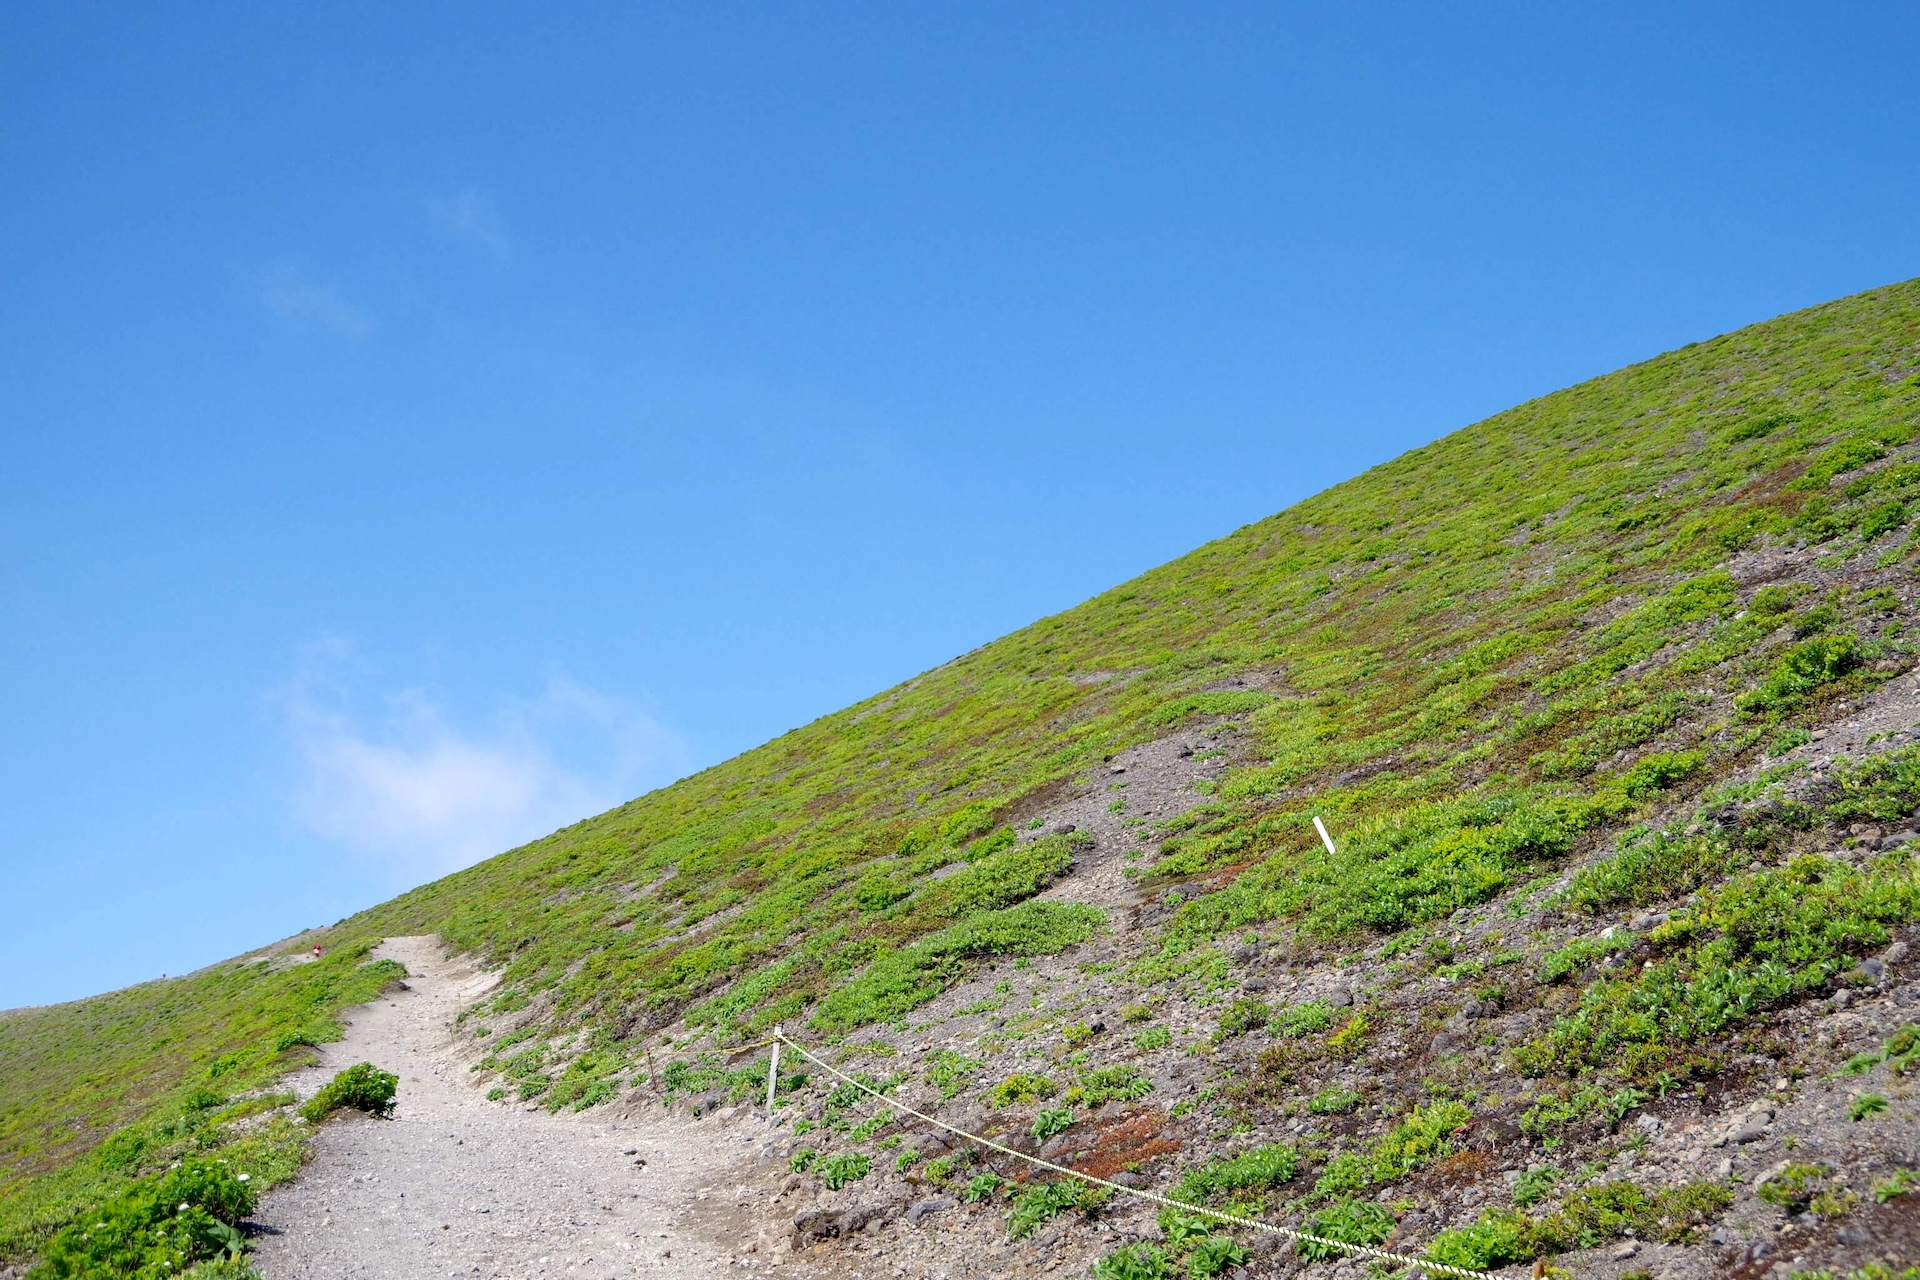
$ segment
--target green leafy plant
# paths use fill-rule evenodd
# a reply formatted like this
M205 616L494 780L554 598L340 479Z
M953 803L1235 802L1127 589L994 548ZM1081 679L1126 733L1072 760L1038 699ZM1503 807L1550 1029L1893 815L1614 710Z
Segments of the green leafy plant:
M1033 1073L1017 1073L1008 1077L994 1088L990 1096L991 1106L1000 1107L1029 1104L1050 1098L1059 1091L1059 1083L1048 1077Z
M1164 1250L1152 1244L1137 1243L1123 1246L1095 1262L1092 1272L1094 1280L1171 1280L1176 1274L1173 1261Z
M871 1157L863 1151L837 1154L818 1161L816 1168L821 1181L829 1190L838 1190L852 1182L864 1179L871 1170Z
M1073 1125L1075 1117L1071 1108L1042 1109L1036 1116L1030 1131L1034 1139L1043 1141L1065 1131Z
M963 1190L961 1198L968 1204L980 1203L990 1199L1009 1183L1000 1175L991 1171L985 1171L972 1178Z
M1885 1096L1877 1093L1867 1093L1854 1098L1849 1106L1849 1117L1857 1123L1887 1110L1889 1103Z
M1392 1232L1395 1220L1391 1211L1376 1202L1351 1199L1343 1199L1315 1213L1309 1220L1308 1228L1313 1234L1350 1244L1375 1245L1385 1240ZM1303 1240L1298 1243L1298 1253L1310 1260L1324 1260L1346 1256L1345 1252L1329 1245Z
M371 1063L363 1062L347 1068L337 1074L301 1108L301 1114L310 1123L318 1123L338 1109L353 1108L381 1118L391 1117L395 1106L398 1080L397 1074L380 1070Z

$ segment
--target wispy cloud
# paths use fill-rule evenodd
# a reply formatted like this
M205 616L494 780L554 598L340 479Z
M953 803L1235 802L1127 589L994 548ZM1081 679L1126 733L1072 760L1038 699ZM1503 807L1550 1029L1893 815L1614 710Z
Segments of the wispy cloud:
M498 260L505 261L512 254L512 241L504 221L490 199L477 190L469 188L453 196L429 201L429 208L434 221L450 234L484 251Z
M369 336L375 327L373 318L367 310L347 299L332 282L315 279L296 267L281 265L260 275L256 282L259 300L273 313L289 322L321 329L356 340Z
M436 694L418 687L384 689L346 641L329 640L309 648L294 679L271 699L290 737L300 771L293 799L299 819L317 835L382 861L409 877L433 876L473 863L615 805L684 772L688 754L682 738L631 706L562 676L550 676L534 696L500 698L477 723L456 724Z

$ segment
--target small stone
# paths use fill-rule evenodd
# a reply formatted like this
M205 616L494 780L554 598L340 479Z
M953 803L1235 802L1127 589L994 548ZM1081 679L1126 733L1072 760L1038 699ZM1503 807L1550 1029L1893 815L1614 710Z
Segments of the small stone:
M1332 1007L1339 1008L1350 1007L1353 1003L1353 995L1350 989L1338 986L1322 997L1325 1003Z
M1763 1108L1748 1114L1739 1121L1731 1136L1732 1141L1741 1144L1749 1144L1760 1140L1766 1136L1774 1117L1772 1110Z
M1910 953L1910 947L1906 941L1897 941L1886 949L1882 958L1887 965L1896 965L1906 960Z
M1858 1224L1849 1224L1840 1228L1836 1235L1837 1241L1843 1245L1857 1247L1871 1244L1874 1238L1872 1232Z
M1883 836L1878 843L1879 849L1884 851L1897 848L1920 839L1920 831L1904 829Z
M1870 957L1859 962L1857 967L1868 979L1876 985L1884 984L1887 976L1887 966L1882 960Z
M909 1223L917 1224L925 1217L957 1207L958 1202L954 1197L942 1195L918 1202L907 1209L905 1216Z
M1623 1261L1633 1258L1639 1251L1639 1243L1632 1241L1627 1241L1615 1247L1610 1254L1611 1258L1616 1261Z
M1832 1005L1837 1010L1844 1010L1851 1006L1855 999L1855 993L1850 989L1843 988L1832 997Z
M1263 992L1269 989L1269 982L1264 978L1255 976L1244 979L1241 984L1243 990L1250 992Z

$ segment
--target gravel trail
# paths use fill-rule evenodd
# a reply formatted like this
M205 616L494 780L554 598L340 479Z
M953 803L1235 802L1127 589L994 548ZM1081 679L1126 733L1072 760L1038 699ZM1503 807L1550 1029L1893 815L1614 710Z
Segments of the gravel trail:
M346 1040L324 1047L320 1064L289 1081L304 1098L345 1065L367 1060L400 1075L397 1114L387 1122L347 1112L329 1121L316 1136L314 1159L294 1180L268 1195L257 1212L256 1266L268 1280L422 1280L429 1277L744 1277L767 1271L781 1242L765 1237L766 1162L754 1156L752 1125L697 1132L666 1116L557 1115L484 1100L455 1049L450 1024L461 1009L485 993L493 978L464 960L445 956L434 938L392 938L377 952L407 966L407 986L355 1012Z

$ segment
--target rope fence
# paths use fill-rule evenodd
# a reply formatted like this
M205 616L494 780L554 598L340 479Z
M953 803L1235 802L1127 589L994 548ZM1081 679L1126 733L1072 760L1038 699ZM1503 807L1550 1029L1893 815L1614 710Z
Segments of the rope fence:
M1174 1199L1143 1189L1130 1187L1032 1155L959 1128L888 1097L864 1081L840 1070L786 1035L777 1025L770 1039L729 1050L729 1056L770 1045L774 1049L770 1059L766 1105L771 1119L782 1046L788 1048L838 1079L858 1089L889 1108L983 1147L1046 1170L1128 1196L1246 1229L1270 1233L1297 1243L1309 1244L1362 1257L1416 1268L1430 1275L1459 1277L1463 1280L1489 1280L1490 1273L1328 1237Z

